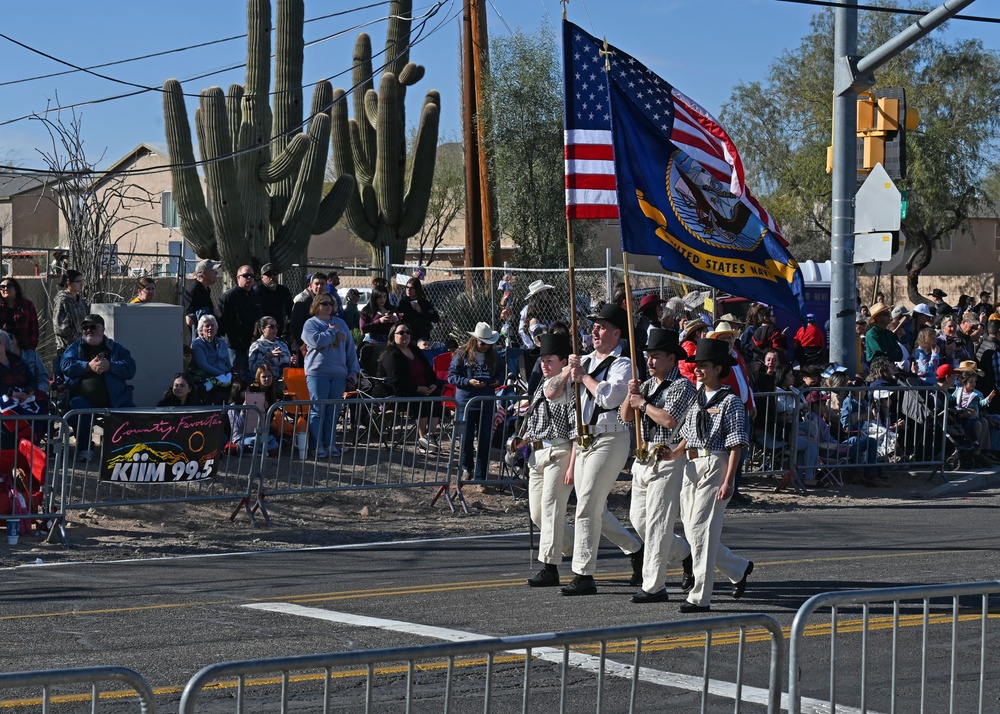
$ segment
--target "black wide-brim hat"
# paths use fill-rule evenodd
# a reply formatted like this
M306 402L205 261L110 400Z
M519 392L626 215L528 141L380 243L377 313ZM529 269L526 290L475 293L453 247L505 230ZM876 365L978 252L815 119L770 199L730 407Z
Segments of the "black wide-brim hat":
M568 358L572 351L569 334L560 333L546 333L540 336L540 349L539 356L556 355L563 359Z
M931 292L932 296L938 298L942 298L947 297L947 293L940 289L936 288Z
M677 330L662 328L655 328L649 332L647 344L645 349L647 352L654 351L662 351L676 356L678 360L686 359L686 353L679 343L679 334Z
M589 315L587 319L594 320L603 320L611 324L618 329L625 336L628 330L628 313L622 308L612 303L607 303L601 307L598 313Z
M701 361L709 361L716 365L731 367L737 363L730 353L730 346L728 342L720 339L704 338L699 338L697 343L696 352L693 356L689 357L685 360L688 363L695 363Z

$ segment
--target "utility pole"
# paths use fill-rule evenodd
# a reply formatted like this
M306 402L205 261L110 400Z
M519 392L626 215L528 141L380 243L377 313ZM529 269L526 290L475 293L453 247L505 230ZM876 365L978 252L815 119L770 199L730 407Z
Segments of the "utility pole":
M857 124L856 111L857 93L875 85L874 72L891 59L971 4L975 0L949 0L930 12L898 35L864 57L857 57L857 11L854 0L837 0L839 6L835 11L835 55L833 113L833 138L831 234L831 299L830 358L838 363L852 368L856 359L855 321L856 309L856 273L854 263L853 202L857 186L857 167L856 144Z
M483 266L484 262L482 237L483 228L481 207L478 127L476 122L477 106L477 92L475 66L476 34L473 22L473 3L477 0L463 0L462 47L462 119L466 190L465 255L465 267Z

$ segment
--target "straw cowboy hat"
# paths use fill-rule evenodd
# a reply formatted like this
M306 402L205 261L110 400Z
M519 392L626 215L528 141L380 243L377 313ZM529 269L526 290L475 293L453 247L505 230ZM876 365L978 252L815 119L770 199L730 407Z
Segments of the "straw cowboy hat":
M985 372L978 368L978 364L973 360L965 360L960 362L956 371L961 372L973 372L980 376L984 376Z
M714 330L710 331L706 336L711 339L717 339L739 334L739 331L735 329L729 322L724 321L720 321L716 326Z
M546 283L542 280L539 279L534 281L529 284L527 296L529 298L545 290L549 290L554 289L554 286Z
M468 332L469 335L486 344L494 344L500 339L500 333L493 330L489 324L484 322L478 322L474 331Z
M888 306L880 302L878 302L871 306L869 310L871 319L873 319L877 316L882 313L891 310Z

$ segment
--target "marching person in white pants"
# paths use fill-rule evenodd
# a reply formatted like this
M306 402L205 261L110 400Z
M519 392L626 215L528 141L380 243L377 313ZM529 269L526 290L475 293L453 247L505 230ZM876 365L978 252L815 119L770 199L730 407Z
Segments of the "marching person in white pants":
M709 612L716 566L734 583L733 598L742 597L748 577L753 569L753 562L732 554L721 542L724 513L734 488L734 481L742 450L747 445L745 408L739 398L722 382L734 363L727 341L703 338L698 340L696 353L686 361L695 364L695 375L701 385L680 429L681 442L678 448L686 453L685 479L681 490L681 515L686 537L692 548L693 569L696 582L679 610L684 613Z
M595 322L592 331L594 351L586 356L570 355L569 364L572 381L581 384L581 416L591 442L588 447L578 449L574 474L577 503L572 567L575 577L571 583L560 590L561 595L571 596L595 594L597 590L594 579L599 543L602 532L632 558L633 581L641 581L642 545L607 509L607 498L630 453L630 435L627 426L619 420L617 411L626 398L631 370L631 360L622 356L619 341L628 324L627 312L614 304L606 304L597 315L588 316ZM550 384L546 389L547 398L557 398L566 388L565 383Z
M571 468L573 460L575 429L575 408L571 392L565 390L559 398L547 400L544 393L545 385L565 369L572 350L568 334L543 334L541 338L539 360L544 381L537 387L530 404L522 439L531 444L532 450L528 460L529 468L529 511L531 519L540 528L538 559L543 565L542 571L526 581L530 587L547 587L560 585L558 565L562 560L566 545L572 543L573 532L565 520L568 500L573 488Z
M636 379L629 382L629 398L620 407L620 417L624 423L634 422L638 411L641 419L641 429L637 434L637 454L632 469L632 485L630 519L644 545L642 590L632 596L631 602L639 604L669 601L665 585L666 570L670 562L682 559L686 577L693 574L690 547L685 539L674 534L674 526L680 507L680 496L684 475L685 460L676 448L680 440L676 427L697 395L694 385L679 373L676 362L687 355L680 345L677 330L654 329L649 332L646 350L647 367L651 377L641 384Z

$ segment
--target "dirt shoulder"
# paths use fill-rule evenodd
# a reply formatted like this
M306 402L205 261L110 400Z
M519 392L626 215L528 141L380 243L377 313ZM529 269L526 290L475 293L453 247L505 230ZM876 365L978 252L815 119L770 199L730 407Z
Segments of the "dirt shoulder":
M213 502L193 504L144 504L69 512L67 526L71 547L46 542L36 535L24 537L13 547L0 540L0 568L42 562L97 561L354 544L412 539L483 535L528 530L527 499L496 492L480 493L477 489L465 488L468 514L456 500L454 513L442 499L432 506L433 488L332 492L269 499L266 505L272 523L268 527L260 513L253 524L242 509L231 522L230 516L237 502ZM757 477L743 488L753 500L749 505L730 503L730 518L752 518L776 512L800 509L890 505L921 500L941 479L929 483L927 473L892 472L886 488L857 485L810 490L807 496L787 490L775 494L775 478ZM613 512L627 523L630 483L618 482L609 501Z

